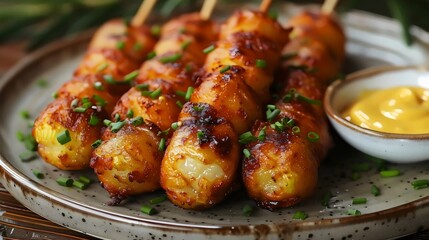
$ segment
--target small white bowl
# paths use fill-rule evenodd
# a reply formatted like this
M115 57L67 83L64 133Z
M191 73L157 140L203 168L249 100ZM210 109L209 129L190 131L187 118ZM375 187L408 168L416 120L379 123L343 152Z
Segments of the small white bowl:
M368 89L378 89L389 88L397 86L416 86L425 88L429 88L429 69L422 67L414 66L400 67L390 66L388 67L380 67L356 72L348 75L344 81L337 80L329 86L326 92L324 100L324 105L327 116L335 129L344 140L357 149L365 153L391 162L402 163L409 163L429 160L429 134L399 134L382 132L366 129L352 123L341 117L341 113L357 99L362 91Z

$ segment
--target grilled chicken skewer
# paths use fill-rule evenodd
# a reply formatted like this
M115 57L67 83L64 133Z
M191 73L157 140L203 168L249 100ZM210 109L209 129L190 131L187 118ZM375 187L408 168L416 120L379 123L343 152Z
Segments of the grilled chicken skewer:
M202 83L192 96L191 101L185 104L179 116L181 126L175 131L167 148L161 167L161 185L165 189L169 199L179 207L191 209L201 209L210 207L220 202L234 187L234 181L237 180L240 156L240 147L238 143L238 136L249 128L256 119L262 117L262 106L267 99L269 86L272 81L272 74L280 59L280 51L287 41L288 32L263 12L239 11L227 20L221 30L220 39L213 47L213 51L208 55L204 68L206 72Z
M88 167L92 151L91 145L99 138L102 125L102 119L106 118L113 110L115 103L124 92L130 88L130 82L135 74L135 72L152 49L156 41L146 26L140 25L136 26L127 24L122 20L111 20L100 27L94 36L83 59L74 74L72 80L63 84L57 93L57 98L46 107L36 119L32 133L38 144L38 152L45 161L60 169L67 170L80 170Z
M269 118L265 121L258 121L253 127L252 131L241 136L241 141L246 144L245 155L243 163L243 180L248 193L256 201L259 206L272 210L293 205L310 196L316 187L320 162L326 155L331 144L331 140L328 130L328 124L321 103L325 89L331 79L335 77L340 70L344 57L345 36L339 25L329 14L304 12L289 21L288 26L293 27L290 41L282 52L289 57L282 65L279 75L279 82L284 85L276 94L280 97L274 105L269 105L267 111Z
M169 134L169 130L173 122L177 121L181 106L189 97L197 83L198 72L204 63L206 55L203 50L218 38L218 26L208 19L204 19L197 13L182 16L166 23L162 29L160 39L155 47L156 57L144 63L136 80L137 85L124 94L117 104L113 113L113 118L117 117L103 135L102 139L103 143L94 151L91 161L91 165L103 186L111 196L112 200L111 204L118 204L128 196L156 190L160 188L160 166ZM124 125L120 129L116 128L117 124ZM181 92L189 96L181 96Z

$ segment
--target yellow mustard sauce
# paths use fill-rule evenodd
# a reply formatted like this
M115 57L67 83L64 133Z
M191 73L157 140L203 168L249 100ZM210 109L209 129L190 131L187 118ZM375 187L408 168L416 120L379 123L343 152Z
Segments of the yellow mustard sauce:
M353 123L362 127L382 132L393 133L416 134L429 133L429 89L417 87L404 87L406 86L377 90L365 90L358 99L348 108L341 114L344 118Z

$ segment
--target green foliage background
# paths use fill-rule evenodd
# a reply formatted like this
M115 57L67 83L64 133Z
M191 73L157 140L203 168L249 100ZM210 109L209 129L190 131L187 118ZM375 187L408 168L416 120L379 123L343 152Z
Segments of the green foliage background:
M28 39L27 51L30 51L42 46L56 39L95 27L101 24L108 19L118 17L131 18L140 4L142 0L0 0L0 43L11 41L18 39ZM404 39L407 44L411 44L412 40L409 30L411 25L417 25L429 31L429 0L342 0L338 9L341 11L347 11L355 8L393 17L397 19L402 25L404 34ZM159 0L154 11L159 18L164 18L174 13L185 11L191 9L197 9L202 5L203 0ZM295 0L296 3L323 2L319 0ZM261 0L240 0L235 2L258 2ZM219 0L221 1L228 2L227 0Z

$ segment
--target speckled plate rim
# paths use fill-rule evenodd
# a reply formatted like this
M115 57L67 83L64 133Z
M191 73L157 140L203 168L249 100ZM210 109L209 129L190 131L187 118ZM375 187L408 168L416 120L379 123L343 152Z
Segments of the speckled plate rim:
M303 231L327 228L344 225L364 223L380 219L392 218L414 213L419 209L423 209L429 207L429 196L389 209L357 216L351 216L313 221L307 221L292 223L234 225L228 226L223 226L186 224L166 222L130 216L118 213L115 213L87 205L76 200L61 193L50 189L34 181L23 174L10 164L0 151L0 181L9 192L15 197L16 192L14 192L10 184L17 186L25 192L37 195L50 201L66 209L86 215L119 223L152 228L171 232L190 233L202 233L206 235L246 235L255 233L259 227L267 227L272 231L280 232L283 231ZM92 33L84 33L75 37L58 41L36 51L26 56L0 79L0 94L4 91L4 87L19 74L27 68L31 66L41 59L49 57L57 52L89 41ZM424 38L429 39L429 34L423 31L418 34L425 34ZM25 201L21 203L28 207ZM39 214L36 209L30 209ZM80 231L80 229L74 229Z
M375 67L361 70L350 74L346 76L345 80L338 79L333 82L327 89L325 94L323 103L325 110L326 114L337 122L346 127L348 127L361 133L372 136L381 137L392 139L401 139L424 140L429 139L429 134L403 134L387 133L369 129L361 127L357 125L352 123L341 117L337 111L333 109L332 104L333 99L337 93L338 90L363 78L364 77L370 77L382 73L386 73L399 71L404 70L414 70L429 73L429 66L422 65L418 66L411 65L409 66L387 66Z

